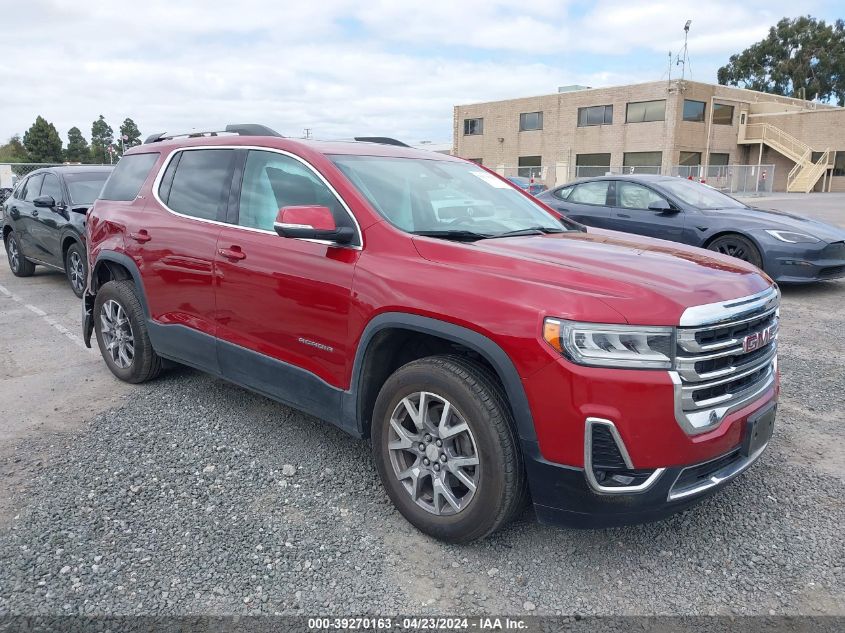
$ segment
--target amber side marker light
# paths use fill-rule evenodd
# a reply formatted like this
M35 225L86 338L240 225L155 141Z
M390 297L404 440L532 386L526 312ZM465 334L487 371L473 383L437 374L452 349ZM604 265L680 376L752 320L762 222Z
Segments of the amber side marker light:
M560 339L561 331L561 322L551 319L546 319L544 322L543 336L546 342L559 352L563 352Z

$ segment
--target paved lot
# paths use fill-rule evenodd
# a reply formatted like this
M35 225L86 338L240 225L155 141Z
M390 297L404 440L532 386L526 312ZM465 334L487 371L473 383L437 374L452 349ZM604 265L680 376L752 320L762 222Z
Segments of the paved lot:
M843 546L845 455L841 424L845 416L845 343L838 334L845 326L845 281L784 291L781 335L783 394L774 442L759 463L736 484L692 510L657 524L604 531L560 530L537 525L530 513L489 540L466 547L445 546L415 532L391 507L377 480L367 445L288 408L192 370L175 368L150 385L130 387L113 380L97 354L80 348L77 336L79 305L60 274L42 273L30 280L13 279L3 261L0 272L0 613L443 613L712 614L845 614L845 550Z
M741 198L746 204L766 209L771 209L804 215L840 226L845 226L845 193L805 194L796 194L776 193L768 196L749 198Z

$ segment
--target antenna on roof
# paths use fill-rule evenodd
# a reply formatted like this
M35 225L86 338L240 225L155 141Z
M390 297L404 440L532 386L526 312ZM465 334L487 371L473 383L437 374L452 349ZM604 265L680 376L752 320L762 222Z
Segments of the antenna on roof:
M689 65L688 44L688 35L691 24L691 20L687 20L684 26L684 44L682 52L678 54L676 61L676 65L680 65L682 68L682 73L681 80L683 81L685 77L685 71ZM690 75L691 73L691 66L690 68Z

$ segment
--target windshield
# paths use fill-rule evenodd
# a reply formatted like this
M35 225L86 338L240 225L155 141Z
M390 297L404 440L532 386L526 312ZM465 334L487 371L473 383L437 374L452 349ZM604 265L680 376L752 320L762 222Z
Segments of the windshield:
M77 205L90 205L97 199L110 172L81 172L79 173L68 173L63 175L68 189L72 204Z
M385 219L402 230L412 233L473 238L495 237L522 231L539 233L564 231L564 227L557 219L512 186L474 164L439 160L369 156L342 156L331 157L334 162Z
M745 204L710 187L687 179L679 178L675 180L660 181L660 186L685 203L700 209L748 208Z

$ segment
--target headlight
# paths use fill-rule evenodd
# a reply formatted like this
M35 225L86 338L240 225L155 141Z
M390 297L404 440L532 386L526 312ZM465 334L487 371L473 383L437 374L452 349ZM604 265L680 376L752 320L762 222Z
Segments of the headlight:
M801 233L781 230L765 230L766 233L779 240L788 243L816 243L821 241L821 240L813 236Z
M674 329L670 327L627 326L573 322L548 317L544 322L544 338L551 346L577 364L607 367L653 369L671 369L674 355Z

